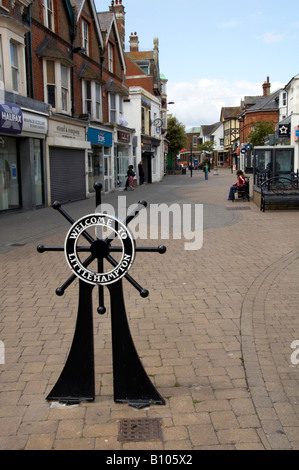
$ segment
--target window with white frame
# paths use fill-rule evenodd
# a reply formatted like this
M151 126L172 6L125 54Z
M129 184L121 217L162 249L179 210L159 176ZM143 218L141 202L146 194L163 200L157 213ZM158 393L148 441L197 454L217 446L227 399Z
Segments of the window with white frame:
M2 38L0 34L0 81L3 82L3 66L2 49Z
M44 65L45 89L45 101L52 106L52 108L58 112L69 113L71 105L70 100L70 68L65 65L55 61L51 60L45 60Z
M91 116L92 110L92 105L91 86L91 82L89 81L84 81L83 84L83 91L84 107L83 105L84 114L90 114Z
M197 136L193 136L193 147L197 147L198 141L198 140Z
M12 41L10 43L10 54L11 62L12 90L16 92L20 91L19 90L19 66L18 49L18 45Z
M54 31L54 13L53 0L43 0L43 13L44 25L51 30Z
M86 114L90 114L91 120L102 120L102 105L101 94L102 92L100 84L94 81L84 80L82 83L83 107L83 112Z
M111 94L109 95L110 111L110 122L116 122L117 118L116 100L116 96L115 94Z
M150 126L151 118L151 103L149 99L143 96L142 95L141 102L141 133L147 135L151 135L151 130Z
M89 54L89 26L88 22L83 19L82 20L82 46L85 50L85 52L88 56Z
M96 107L95 112L95 116L97 120L101 120L102 118L102 103L101 96L102 92L101 90L101 86L99 83L95 83L95 105Z
M114 71L114 49L112 44L110 42L108 45L108 66L109 72L113 73Z
M55 75L55 62L47 59L46 64L46 80L47 84L46 101L49 104L55 109L56 107L56 87L55 82L56 84Z
M61 109L66 112L68 111L69 91L69 80L68 76L69 74L69 68L63 65L61 65Z

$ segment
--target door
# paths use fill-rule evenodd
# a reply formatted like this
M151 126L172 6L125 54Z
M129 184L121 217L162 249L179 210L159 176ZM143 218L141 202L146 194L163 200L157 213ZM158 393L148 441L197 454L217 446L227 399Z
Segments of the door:
M107 154L107 150L109 151L110 149L105 149L104 160L104 192L106 193L111 191L112 185L111 162L111 154Z

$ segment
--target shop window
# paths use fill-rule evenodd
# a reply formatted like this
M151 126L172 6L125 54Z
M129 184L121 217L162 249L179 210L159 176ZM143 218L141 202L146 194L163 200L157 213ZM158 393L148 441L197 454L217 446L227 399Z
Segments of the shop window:
M33 139L33 149L34 159L35 181L35 193L36 207L38 207L42 206L44 202L43 189L43 167L41 147L41 141L38 139Z
M19 188L18 165L17 150L16 139L7 137L0 137L0 211L18 208L20 207Z

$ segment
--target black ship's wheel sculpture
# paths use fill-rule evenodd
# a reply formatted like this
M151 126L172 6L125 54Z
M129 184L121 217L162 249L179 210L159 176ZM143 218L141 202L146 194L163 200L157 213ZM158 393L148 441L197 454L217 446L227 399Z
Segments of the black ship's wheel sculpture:
M71 404L83 401L93 401L95 397L94 348L92 300L93 287L98 286L99 300L98 313L103 315L106 311L104 303L104 286L108 288L110 294L111 316L114 402L126 403L137 408L141 408L153 404L164 405L165 402L150 380L143 367L134 345L128 324L124 300L122 280L125 279L139 291L141 297L147 297L149 293L147 289L142 288L128 273L133 263L136 252L156 252L162 254L166 252L166 247L162 245L155 247L136 247L134 238L127 227L128 223L136 217L140 209L127 216L123 223L115 217L102 213L89 214L76 221L63 209L60 203L56 201L53 205L72 225L66 237L64 247L47 247L41 244L36 249L41 253L48 251L64 251L69 266L73 273L64 284L56 289L56 294L62 296L67 288L74 280L79 279L79 297L77 319L73 341L64 367L58 380L46 399ZM95 183L97 209L101 204L101 184ZM91 235L89 229L96 227L96 239ZM114 246L112 242L118 239L122 242L120 246ZM89 246L80 245L83 238L89 242ZM147 207L146 201L139 201L141 208Z

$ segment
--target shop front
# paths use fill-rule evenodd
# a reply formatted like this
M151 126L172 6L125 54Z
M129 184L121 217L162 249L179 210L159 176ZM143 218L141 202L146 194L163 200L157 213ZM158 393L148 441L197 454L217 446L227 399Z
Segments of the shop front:
M8 211L16 209L29 210L33 210L44 206L46 202L45 177L45 139L47 131L47 125L48 117L46 113L47 109L43 104L20 96L20 101L24 104L24 108L17 104L9 101L5 101L0 104L0 212ZM38 111L29 109L36 104ZM18 95L14 95L14 99L18 99Z
M89 127L87 135L87 140L91 143L91 148L88 152L88 193L94 193L94 183L99 181L103 187L103 191L106 193L110 192L112 188L112 144L113 140L111 131L100 128Z
M114 151L114 184L115 188L124 188L126 183L128 169L129 165L132 165L136 176L137 174L137 167L136 154L134 157L132 150L133 135L134 131L122 130L116 128L115 132Z
M87 153L91 146L90 142L86 141L88 122L55 115L49 121L49 129L47 142L48 150L48 183L49 191L48 198L51 205L56 200L63 204L84 199L88 196L86 172L87 164Z
M162 178L159 176L159 169L160 167L159 154L158 150L161 143L161 140L145 136L142 136L141 144L142 148L142 161L143 165L145 182L148 183L152 183L153 181L157 181Z

